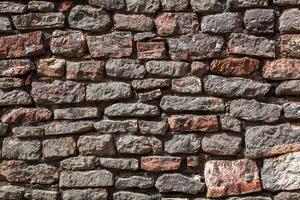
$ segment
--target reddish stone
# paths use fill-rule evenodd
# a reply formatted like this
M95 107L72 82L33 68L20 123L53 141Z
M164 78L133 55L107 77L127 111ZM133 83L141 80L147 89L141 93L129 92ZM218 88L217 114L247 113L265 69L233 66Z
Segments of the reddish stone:
M166 52L165 43L163 42L137 42L138 59L162 59L166 57Z
M151 18L144 15L133 15L116 14L114 17L115 28L119 30L141 31L150 31L153 29L154 25L154 23L152 19Z
M209 69L209 65L207 63L201 62L193 62L191 65L191 75L198 77L202 77L208 73Z
M16 108L18 109L13 109L8 112L1 117L1 121L9 124L23 122L29 122L33 123L37 122L50 120L52 116L52 112L49 110L45 108Z
M62 12L66 12L70 9L73 4L74 3L70 0L65 0L59 4L59 11Z
M251 160L245 159L232 161L224 160L214 160L206 162L204 171L205 181L207 188L207 197L220 197L232 195L237 195L244 194L261 191L261 185L259 177L259 170L255 162Z
M213 60L210 65L210 71L214 73L226 76L247 76L254 72L254 71L258 70L259 66L259 61L255 59L245 57L243 58L228 58L221 60Z
M146 171L156 172L165 171L175 170L179 169L181 162L181 158L179 157L161 156L150 156L146 157L142 157L141 160L141 169L145 170Z
M0 58L15 58L29 56L33 56L40 55L44 53L44 47L42 37L42 32L30 32L32 33L21 34L17 35L0 37Z
M10 60L1 60L0 63L0 76L16 76L23 75L35 69L31 61L27 59L12 59Z
M196 33L199 27L198 18L196 14L194 13L165 13L156 18L155 23L157 30L159 35L164 36L179 35Z
M201 166L200 165L200 161L199 156L189 156L191 157L187 157L187 166L193 168Z
M29 181L32 175L32 170L28 170L28 166L25 161L17 160L10 160L8 161L3 161L0 165L0 176L1 180L6 180L10 182L24 182Z
M300 35L296 34L287 34L289 35L284 35L280 36L280 49L282 54L286 56L288 56L300 58Z
M268 79L275 80L280 80L299 79L300 77L300 60L296 59L289 59L281 58L283 59L279 59L271 61L267 61L263 69L263 77Z
M72 80L87 81L99 81L103 80L105 64L105 62L103 61L90 60L88 61L75 62L67 61L66 68L66 79Z
M207 132L214 132L218 131L219 126L218 124L218 120L217 116L211 115L206 116L188 115L173 115L169 117L168 118L168 123L171 131L180 132L184 131L185 132L192 132L196 131Z

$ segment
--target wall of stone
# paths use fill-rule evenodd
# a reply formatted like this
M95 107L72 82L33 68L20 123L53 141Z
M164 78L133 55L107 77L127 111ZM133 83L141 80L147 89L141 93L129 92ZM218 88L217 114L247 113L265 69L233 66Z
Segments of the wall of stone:
M300 75L300 0L99 0L29 1L0 1L0 142L1 146L0 179L0 200L7 200L163 200L204 200L213 198L231 200L300 200L300 191Z

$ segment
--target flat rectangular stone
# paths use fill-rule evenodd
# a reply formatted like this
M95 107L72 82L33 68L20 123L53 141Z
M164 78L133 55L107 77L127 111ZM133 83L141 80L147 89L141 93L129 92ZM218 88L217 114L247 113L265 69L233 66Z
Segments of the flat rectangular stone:
M166 58L166 47L165 42L137 42L137 47L138 59L143 59L147 60L156 59L162 59Z
M100 115L97 107L75 107L75 108L57 109L54 110L54 119L66 119L70 120L79 119L85 119L98 118Z
M17 3L8 1L4 1L0 2L0 13L9 13L13 14L24 13L27 11L27 5Z
M100 158L100 162L101 166L108 168L120 170L122 170L137 171L139 168L139 160L132 158Z
M161 113L160 112L157 106L141 103L117 103L115 104L114 104L105 108L104 114L111 117L150 117L157 116Z
M283 80L296 79L300 79L300 59L290 59L283 58L274 60L270 61L267 61L263 69L263 77L272 80Z
M78 62L68 61L66 63L66 79L70 80L85 81L99 81L103 80L104 73L105 63L104 61L88 60L90 61L82 61Z
M102 121L95 122L93 126L98 132L106 134L123 133L136 133L138 130L138 125L137 120L100 120Z
M79 200L83 199L90 200L107 200L108 193L107 193L106 189L102 188L98 189L83 189L81 190L77 189L65 190L62 192L62 200Z
M28 105L32 104L32 100L30 96L27 92L19 90L12 90L8 92L4 92L3 90L0 90L0 106L4 106L19 105Z
M3 76L11 77L15 76L24 75L31 71L35 69L35 68L32 62L28 59L10 59L6 60L0 60L0 75Z
M93 130L93 123L88 121L78 121L74 122L64 121L55 121L46 125L45 126L45 135L56 135L73 134L77 134L89 132Z
M148 73L149 74L158 77L182 77L187 76L190 70L190 68L189 63L185 62L171 61L148 61L145 66Z
M283 104L284 113L284 117L290 119L300 119L300 103L296 102L290 102Z
M298 58L300 58L300 35L296 34L289 34L285 35L281 35L280 38L280 50L283 55L286 56Z

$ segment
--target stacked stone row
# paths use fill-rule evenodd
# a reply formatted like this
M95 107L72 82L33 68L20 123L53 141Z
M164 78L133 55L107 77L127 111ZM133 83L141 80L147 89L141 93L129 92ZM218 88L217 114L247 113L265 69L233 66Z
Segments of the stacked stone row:
M107 200L203 200L212 198L235 200L300 200L300 127L297 123L300 118L300 0L104 0L66 1L0 1L0 120L1 151L0 174L0 200Z

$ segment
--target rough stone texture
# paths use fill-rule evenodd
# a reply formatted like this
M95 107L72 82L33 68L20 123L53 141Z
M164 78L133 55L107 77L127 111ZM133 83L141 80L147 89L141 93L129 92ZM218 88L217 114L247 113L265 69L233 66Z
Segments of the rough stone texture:
M111 19L109 14L101 9L94 8L88 5L82 6L83 5L78 5L71 9L69 16L68 17L69 26L72 28L95 32L101 32L107 30L111 25Z
M13 2L7 1L2 1L4 2L0 2L0 13L12 13L14 14L23 13L27 11L27 7L26 5Z
M277 5L282 6L293 5L291 6L298 5L300 4L300 1L298 0L274 0L274 3Z
M216 12L221 11L222 7L221 1L219 0L190 0L190 3L193 10L195 12L203 13L208 12Z
M155 89L157 90L148 91L150 92L139 93L137 94L139 101L140 102L144 103L152 101L158 99L163 96L162 91L159 89Z
M170 84L170 80L168 79L159 79L147 78L149 79L139 80L133 80L131 84L132 87L136 90L144 90L151 89L164 88L168 88Z
M273 9L252 9L246 11L244 16L244 20L245 26L247 31L254 33L272 33L274 32L275 22L275 13Z
M284 113L284 117L290 119L299 119L300 117L300 104L296 102L291 102L283 104Z
M265 57L269 58L273 58L276 56L275 53L275 42L264 37L259 37L251 35L249 35L241 33L235 33L231 35L231 38L228 44L229 53L232 54L248 55L255 56Z
M182 93L193 94L197 94L202 93L202 86L201 79L196 77L190 76L188 77L186 77L178 79L173 79L171 83L171 90L176 93Z
M132 53L132 34L129 32L112 32L114 33L104 35L102 36L88 36L86 37L88 46L90 53L93 58L99 58L109 56L109 57L118 58L130 56Z
M175 60L194 60L208 58L212 58L220 56L224 43L224 39L222 37L218 36L214 36L202 33L197 33L199 34L182 36L178 38L171 38L168 40L169 50L169 55L170 53L172 59Z
M103 80L105 64L105 62L101 61L92 60L88 61L84 61L78 62L67 61L66 64L66 79L80 81L99 81Z
M163 10L170 11L181 11L186 10L187 6L188 8L189 2L188 0L179 0L175 1L171 0L162 0L160 1L162 6Z
M25 190L23 187L17 186L16 186L5 185L0 187L0 198L4 199L13 200L21 200L23 198Z
M25 138L30 137L28 138L35 137L39 137L44 135L44 128L41 126L21 126L17 127L14 127L12 130L13 136L16 137L21 138ZM2 126L2 128L3 128L3 126L2 124L0 127ZM2 129L2 131L4 130Z
M79 200L83 199L96 200L106 200L107 198L107 193L105 189L84 189L80 190L76 189L71 189L73 190L67 190L63 191L62 196L62 200Z
M15 76L24 75L31 71L35 69L32 62L28 59L11 59L7 60L1 60L0 63L0 75L2 76L6 76L10 77L11 76Z
M149 142L148 138L144 136L126 135L122 135L117 138L115 142L116 148L118 152L118 153L135 154L143 154L148 153L152 151L151 145Z
M142 157L141 160L141 169L152 172L169 171L175 170L179 169L181 162L181 158L179 157L161 156L150 156L146 157Z
M25 85L24 80L25 79L18 78L2 77L4 78L0 78L0 89L8 89L19 88Z
M12 90L8 92L4 92L3 90L0 90L0 106L18 105L28 105L32 104L32 99L28 93L20 90Z
M147 60L154 59L161 59L166 58L166 49L165 42L137 42L138 59L143 59Z
M39 62L37 69L37 73L38 72L40 76L55 77L61 77L64 75L65 71L65 60L63 59L49 58L45 58L47 59L40 59Z
M274 104L268 104L256 101L257 100L249 100L242 99L238 100L233 100L230 104L230 115L231 115L238 118L251 121L258 121L271 122L277 122L281 114L282 106Z
M85 121L67 122L63 121L61 122L53 122L45 126L45 135L55 135L74 134L79 134L89 132L93 130L93 126L92 122Z
M54 159L72 156L73 155L76 153L76 144L75 140L71 137L63 137L65 138L53 139L47 139L42 142L43 146L42 150L43 156L45 159Z
M101 133L109 133L107 134L116 133L136 133L138 130L138 125L137 120L104 120L94 123L94 128L100 132Z
M282 54L286 56L300 58L300 49L299 51L300 45L300 39L299 35L295 34L286 34L288 35L284 35L280 36L280 50Z
M259 178L259 170L255 162L247 159L242 159L240 160L230 161L222 160L218 160L210 161L206 162L204 171L206 187L207 187L207 197L218 197L234 195L245 194L255 192L259 192L261 189L261 184Z
M220 117L220 121L221 127L222 130L226 130L236 132L241 132L242 130L242 125L241 121L235 118L230 116L231 115L224 115Z
M116 181L115 187L119 189L133 188L137 188L144 189L150 188L154 186L154 180L151 178L144 177L140 176L132 176L128 178L118 178Z
M106 116L107 115L113 117L126 117L124 116L133 117L145 117L158 116L160 113L158 107L156 106L151 105L142 103L116 103L106 108L104 112Z
M299 182L300 180L298 179L299 173L299 168L298 164L300 159L300 152L296 152L294 153L286 154L278 157L276 158L265 159L261 171L261 175L262 187L266 190L272 191L289 190L294 190L299 189Z
M58 109L55 109L54 112L54 119L65 119L69 120L82 119L86 119L95 118L99 117L99 112L97 107L79 107L77 108Z
M264 7L268 6L268 0L229 0L228 3L229 7L233 8L234 9L241 8L258 7ZM276 1L278 0L273 0Z
M123 0L89 0L89 4L95 6L103 8L110 10L122 10L125 6L125 1Z
M135 13L155 13L160 8L160 4L159 0L125 0L126 2L127 7L127 11Z
M130 199L131 200L149 200L153 199L152 197L145 194L139 193L130 192L126 191L119 191L121 192L117 192L113 194L113 199L116 200Z
M98 164L98 160L93 156L76 156L78 157L73 157L67 158L61 161L60 163L60 167L65 170L90 170L95 169L95 168Z
M263 69L263 77L272 80L280 80L299 79L300 77L299 73L300 71L300 60L295 59L291 59L281 58L283 59L279 59L271 61L266 62Z
M278 85L278 86L275 91L276 95L280 96L291 95L296 95L296 96L300 95L300 81L298 80L292 80L290 81L285 81Z
M201 26L201 30L204 32L215 33L225 33L240 32L242 29L242 22L238 13L221 13L223 14L208 15L203 17Z
M12 26L9 18L4 16L5 17L0 17L0 32L5 32L10 31L12 30Z
M279 28L280 32L285 33L295 33L300 31L300 25L299 27L300 19L300 13L299 9L294 8L292 9L284 10L279 19Z
M209 75L205 77L204 84L204 90L206 94L214 96L225 97L233 97L252 98L264 96L268 93L271 88L271 85L267 83L262 83L254 81L250 79L249 79L234 77L227 78L219 76L213 75Z
M156 180L155 187L161 192L179 192L183 193L196 194L203 191L205 187L205 184L199 180L195 178L188 177L178 173L173 173L175 174L165 174L158 177L157 182Z
M101 166L108 168L116 169L121 170L130 170L135 171L139 169L139 161L136 159L131 158L129 159L123 158L117 159L119 158L100 158L100 162Z
M144 15L133 15L116 14L113 18L114 22L114 26L119 30L126 30L139 32L140 31L150 31L153 29L154 25L154 21L150 18Z
M189 74L189 64L185 62L169 61L148 61L145 66L148 73L148 74L159 77L183 77Z
M200 151L201 145L201 138L199 135L195 134L184 134L186 135L180 134L182 135L173 135L173 137L165 143L165 152L172 154L185 153L196 153Z
M286 199L291 200L296 200L300 198L300 193L298 192L282 192L278 193L275 197L274 195L274 200L282 200Z
M141 134L144 134L163 135L167 132L168 128L168 125L165 120L163 121L155 122L157 121L151 121L139 120L138 123L138 127ZM128 131L131 132L136 132L134 131Z
M209 66L208 63L204 62L200 62L194 61L196 62L192 62L191 67L191 75L198 77L202 77L207 74L209 70Z
M28 10L32 11L41 12L53 12L55 9L55 3L51 2L43 1L32 1L28 2Z
M300 138L300 131L295 128L289 124L280 124L282 125L270 126L259 126L250 128L246 130L245 139L246 149L245 153L247 157L252 158L267 157L296 151L300 151L300 144L299 146Z
M142 78L145 76L146 72L144 65L141 64L135 60L129 59L111 59L106 63L105 67L107 75L114 77L119 78L129 79Z

